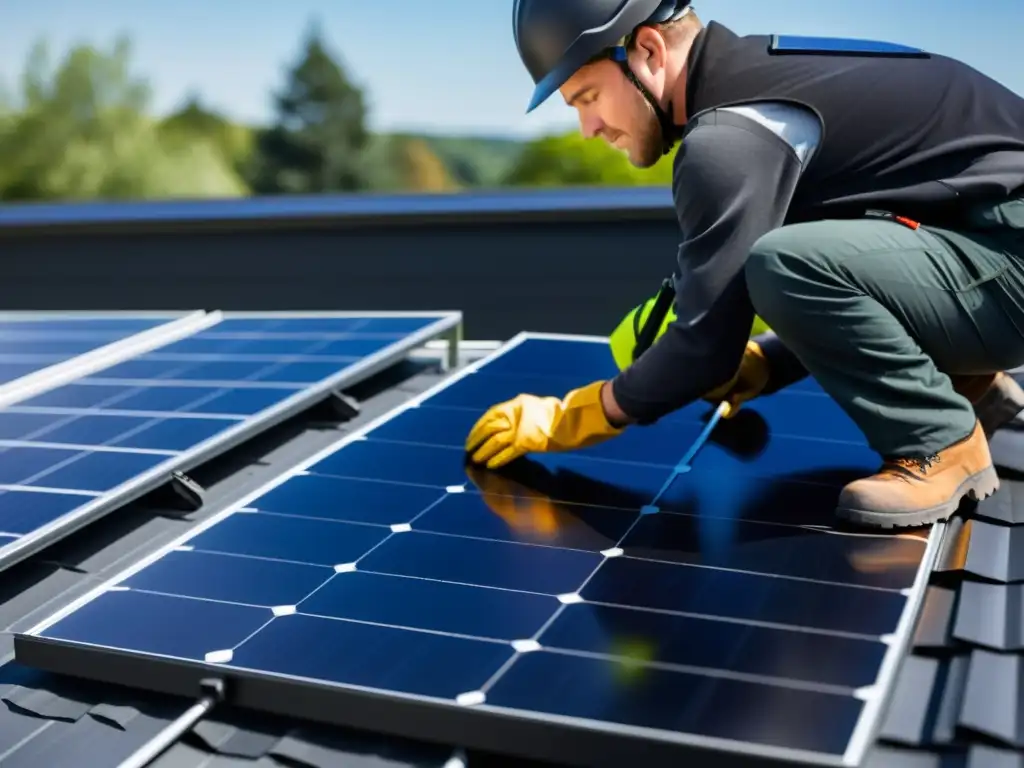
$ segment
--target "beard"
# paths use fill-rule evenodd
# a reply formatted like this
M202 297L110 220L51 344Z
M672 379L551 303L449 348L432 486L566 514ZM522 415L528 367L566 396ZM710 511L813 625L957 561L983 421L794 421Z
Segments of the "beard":
M633 140L628 156L632 166L643 169L650 168L663 157L663 139L660 124L653 110L644 100L646 108L645 118L633 133Z

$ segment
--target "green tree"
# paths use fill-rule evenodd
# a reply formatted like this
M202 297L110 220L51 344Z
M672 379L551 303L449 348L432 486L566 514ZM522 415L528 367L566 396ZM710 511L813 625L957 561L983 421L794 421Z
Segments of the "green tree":
M0 147L6 141L15 124L15 113L13 109L13 101L5 84L0 80ZM2 190L4 175L4 168L0 164L0 190Z
M204 106L197 95L191 95L182 108L163 119L158 126L161 139L166 146L179 149L201 142L208 141L217 148L229 164L237 171L242 172L247 168L253 149L253 133L249 127L233 123L222 115Z
M631 165L624 153L609 146L601 139L586 139L576 131L561 135L544 137L530 142L526 145L505 178L504 183L511 186L628 186L669 184L671 180L671 155L664 158L650 169L638 169Z
M277 120L272 127L259 133L256 138L252 183L254 191L266 194L299 193L316 193L364 189L367 185L365 164L361 162L361 154L369 139L366 127L366 107L362 91L350 81L342 67L329 53L318 27L314 26L306 39L304 51L299 60L289 71L286 85L275 97Z
M245 194L245 187L209 143L169 148L162 143L155 122L145 115L150 93L145 81L132 76L129 70L130 46L126 39L118 40L109 54L86 44L73 48L55 70L50 67L47 48L42 42L32 48L22 79L20 99L0 136L0 199L19 200L228 196Z

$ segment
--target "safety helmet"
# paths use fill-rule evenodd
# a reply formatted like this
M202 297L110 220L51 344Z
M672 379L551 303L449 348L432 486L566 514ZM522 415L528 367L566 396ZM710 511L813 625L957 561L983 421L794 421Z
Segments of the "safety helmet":
M639 26L663 23L680 18L690 11L690 0L514 0L513 15L513 32L519 55L535 83L535 90L526 112L531 112L562 86L575 72L588 63L603 57L618 62L627 77L651 105L659 121L666 153L681 133L670 118L671 108L664 110L636 77L628 65L626 50L631 36Z

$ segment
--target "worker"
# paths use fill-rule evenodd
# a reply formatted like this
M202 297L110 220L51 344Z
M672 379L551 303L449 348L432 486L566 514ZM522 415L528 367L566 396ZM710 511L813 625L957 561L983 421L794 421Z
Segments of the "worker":
M704 26L687 0L516 0L512 20L518 53L536 85L529 111L557 92L578 112L582 132L621 149L635 167L649 167L674 149L672 191L682 237L660 307L638 331L636 354L613 379L590 383L559 398L523 394L486 411L465 440L470 459L493 469L529 453L578 449L614 438L632 425L646 425L701 398L721 399L736 406L809 373L854 421L882 460L876 474L853 481L838 494L837 515L857 523L887 528L924 525L949 518L965 496L982 499L999 487L980 413L1006 421L1024 408L1024 393L1003 371L1024 364L1024 99L963 63L940 55L890 43L777 35L740 36L714 20ZM751 339L755 312L773 331Z

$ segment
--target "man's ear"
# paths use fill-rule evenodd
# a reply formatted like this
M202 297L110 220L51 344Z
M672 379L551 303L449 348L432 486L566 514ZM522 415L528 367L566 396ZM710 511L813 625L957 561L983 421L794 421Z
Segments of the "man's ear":
M664 37L655 29L648 27L642 27L636 31L634 39L634 47L637 63L642 63L653 75L666 66L668 52Z

